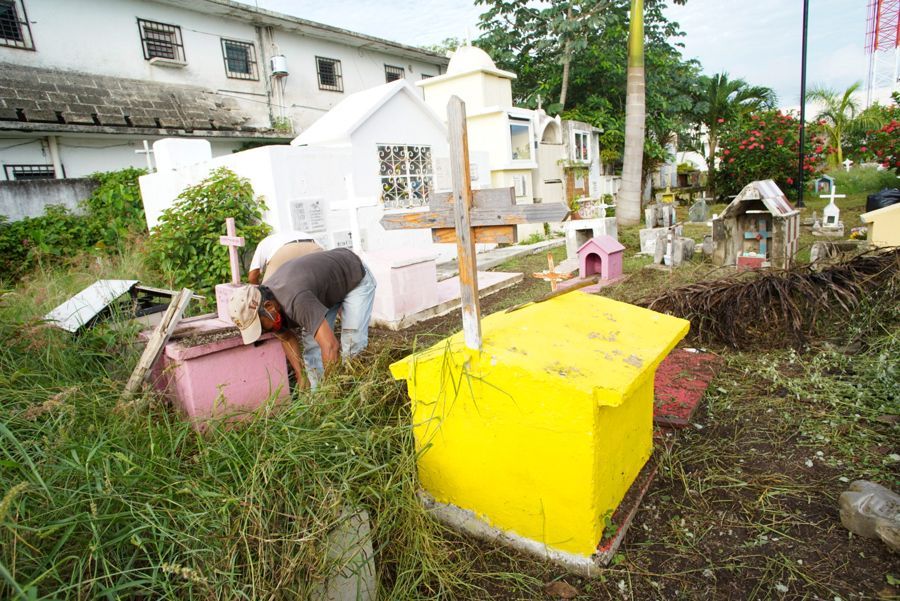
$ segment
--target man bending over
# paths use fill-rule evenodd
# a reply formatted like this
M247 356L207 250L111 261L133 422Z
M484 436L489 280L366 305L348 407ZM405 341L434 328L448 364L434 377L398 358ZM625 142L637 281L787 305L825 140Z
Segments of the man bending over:
M301 346L297 335L290 330L302 329L304 347L316 343L321 349L324 366L307 365L309 381L315 387L324 374L338 362L341 356L350 357L362 351L368 344L368 327L372 311L376 286L375 280L360 258L349 249L336 249L328 251L317 252L287 261L260 286L245 286L234 292L229 304L231 318L240 330L244 344L255 342L264 331L274 333L281 341L288 360L296 375L298 386L305 387L304 369L301 360ZM340 344L334 332L334 323L338 307L343 311Z

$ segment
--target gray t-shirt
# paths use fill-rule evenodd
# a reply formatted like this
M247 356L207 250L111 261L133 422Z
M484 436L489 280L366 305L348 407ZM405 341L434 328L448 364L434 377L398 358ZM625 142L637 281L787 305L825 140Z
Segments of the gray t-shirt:
M282 307L285 314L293 323L303 327L307 332L314 335L324 319L328 309L341 302L360 282L364 275L364 269L361 259L349 249L340 248L332 250L314 253L287 261L278 270L265 284L272 292Z

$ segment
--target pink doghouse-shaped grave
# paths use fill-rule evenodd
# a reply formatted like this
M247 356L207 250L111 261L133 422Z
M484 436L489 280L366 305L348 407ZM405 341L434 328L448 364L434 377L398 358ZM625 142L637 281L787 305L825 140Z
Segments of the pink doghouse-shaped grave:
M578 249L577 254L579 261L579 278L585 279L593 275L599 274L602 280L613 280L621 277L623 270L623 256L625 247L611 236L601 235L588 240Z

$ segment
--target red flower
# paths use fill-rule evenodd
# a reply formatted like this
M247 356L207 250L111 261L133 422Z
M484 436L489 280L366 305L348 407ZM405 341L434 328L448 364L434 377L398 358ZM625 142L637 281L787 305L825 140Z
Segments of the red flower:
M793 178L789 177L788 176L787 180L786 180L789 185L793 185L794 181Z
M740 150L744 150L745 148L745 146L744 145L740 145L739 148Z
M776 141L777 145L782 147L784 142L782 138L778 138Z
M724 123L725 121L725 119L723 118L718 118L717 121L719 123Z
M734 158L730 158L728 161L729 163L733 163L735 159Z
M726 155L730 154L730 150L726 149L723 152L724 155Z
M861 146L859 150L861 151L859 152L866 152L868 150L866 146Z

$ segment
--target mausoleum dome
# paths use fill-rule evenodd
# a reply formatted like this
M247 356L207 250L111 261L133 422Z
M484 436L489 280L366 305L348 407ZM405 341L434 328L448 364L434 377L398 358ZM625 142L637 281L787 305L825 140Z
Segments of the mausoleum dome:
M497 68L494 62L488 54L483 50L474 46L468 45L461 47L454 52L449 63L447 70L447 74L458 74L481 70L485 69L490 70L496 70Z

